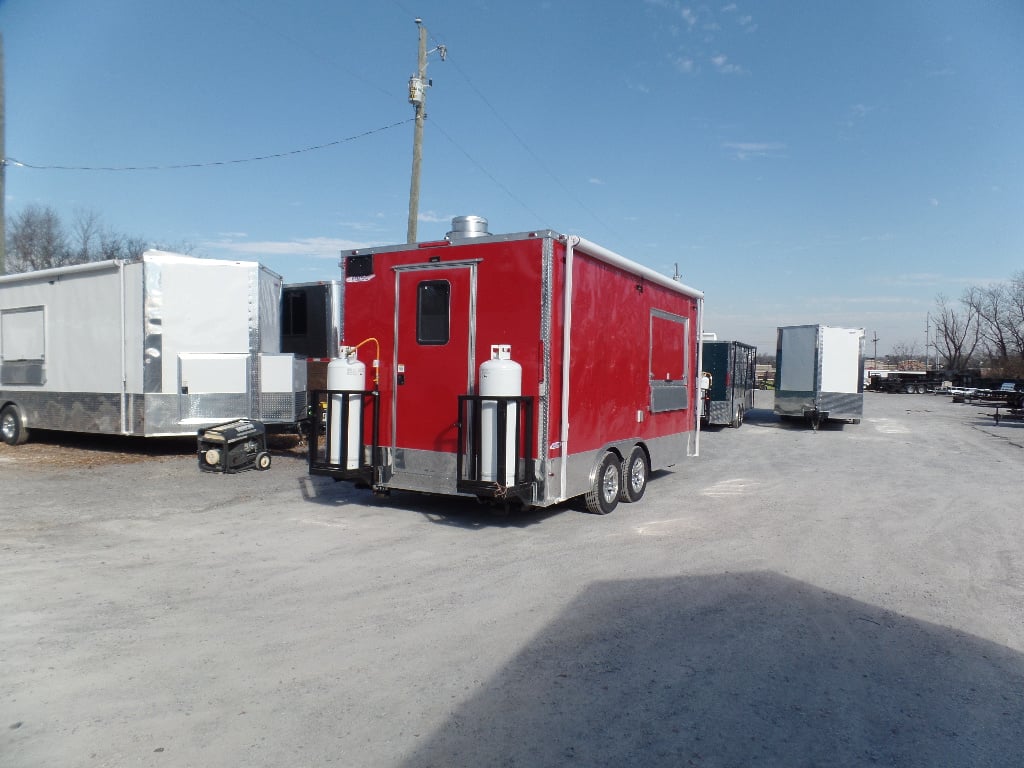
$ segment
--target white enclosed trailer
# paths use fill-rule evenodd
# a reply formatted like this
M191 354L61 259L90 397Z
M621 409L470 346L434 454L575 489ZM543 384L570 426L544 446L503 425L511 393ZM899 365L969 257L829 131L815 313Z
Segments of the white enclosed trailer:
M858 422L863 414L864 330L859 328L848 328L819 325L778 327L774 411L781 416L807 418L815 427L822 421L828 419Z
M0 277L0 437L9 444L24 442L30 428L154 437L197 433L198 429L240 417L272 424L293 424L306 415L305 368L293 355L280 353L280 317L281 277L255 262L204 259L151 250L135 261L112 260Z

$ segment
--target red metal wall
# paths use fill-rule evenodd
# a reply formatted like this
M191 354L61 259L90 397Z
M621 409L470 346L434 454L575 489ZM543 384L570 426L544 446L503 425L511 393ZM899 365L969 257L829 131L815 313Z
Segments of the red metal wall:
M694 381L696 377L698 329L695 300L576 251L573 264L572 359L570 378L570 453L595 450L610 441L634 436L652 438L694 429ZM412 246L408 249L374 254L374 277L345 283L345 345L355 345L374 336L380 343L381 440L390 444L394 369L395 265L427 264L435 258L440 269L402 273L402 297L419 280L447 279L446 263L478 259L475 368L490 358L491 344L509 344L523 372L523 394L536 397L535 413L540 414L539 386L543 377L542 307L543 237L511 241L480 239L456 245ZM407 382L399 387L398 447L454 452L458 395L467 393L468 320L462 319L462 299L454 294L468 289L468 269L452 271L452 337L445 347L415 345L415 327L409 322L410 305L403 305L398 356ZM550 421L545 443L551 456L559 455L565 252L564 242L554 240L551 334ZM683 371L683 342L672 338L672 324L651 317L651 307L689 318L688 356L689 400L687 410L650 413L650 375L679 377ZM375 345L365 344L358 353L371 375ZM652 330L660 339L652 356L650 341Z

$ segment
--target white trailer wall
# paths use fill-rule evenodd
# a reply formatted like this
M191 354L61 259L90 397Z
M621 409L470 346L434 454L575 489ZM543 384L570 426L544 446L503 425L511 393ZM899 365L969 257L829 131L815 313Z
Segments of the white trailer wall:
M269 363L275 389L269 391L263 383L262 353L273 355L280 350L279 312L281 277L254 262L232 262L201 259L158 251L147 251L139 262L113 261L59 268L0 279L0 404L18 413L25 429L49 429L156 436L193 432L193 425L219 423L234 418L257 418L270 423L293 423L305 414L305 368L291 357Z
M821 391L833 393L856 393L861 390L861 346L864 333L862 329L858 329L824 326L820 329L822 334Z
M60 273L48 270L35 279L24 279L3 288L1 309L5 310L3 336L6 345L2 352L4 360L14 360L19 355L39 352L38 325L28 338L21 335L18 324L44 317L42 347L45 388L49 391L120 393L122 380L121 329L121 276L116 264L109 267ZM29 312L10 311L31 308Z

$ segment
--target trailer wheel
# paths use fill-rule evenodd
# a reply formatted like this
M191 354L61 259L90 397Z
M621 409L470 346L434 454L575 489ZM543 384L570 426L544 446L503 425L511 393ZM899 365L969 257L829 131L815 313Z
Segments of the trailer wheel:
M264 451L258 453L255 459L255 465L257 470L264 471L270 468L272 462L270 454Z
M20 412L16 405L10 403L0 411L0 436L7 445L14 446L22 444L28 440L28 431L23 425Z
M621 467L618 456L608 451L603 457L595 477L594 483L590 490L586 493L585 500L587 511L591 513L605 515L613 511L618 505L621 481Z
M739 428L743 423L744 416L744 412L742 406L737 405L735 409L734 415L730 425L733 428Z
M648 460L645 451L639 446L635 446L630 454L627 461L622 466L621 488L619 494L619 500L627 503L639 501L645 493L649 474Z

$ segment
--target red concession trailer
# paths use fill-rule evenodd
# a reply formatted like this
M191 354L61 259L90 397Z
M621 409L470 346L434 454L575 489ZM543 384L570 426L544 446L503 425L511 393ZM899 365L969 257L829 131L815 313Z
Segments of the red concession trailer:
M588 511L606 515L621 501L637 501L643 496L651 470L673 466L699 449L702 293L581 238L548 230L492 236L481 217L458 217L445 240L356 250L343 254L344 332L342 356L328 367L328 389L314 393L309 472L361 483L384 495L392 489L471 496L500 503L542 507L584 495Z

